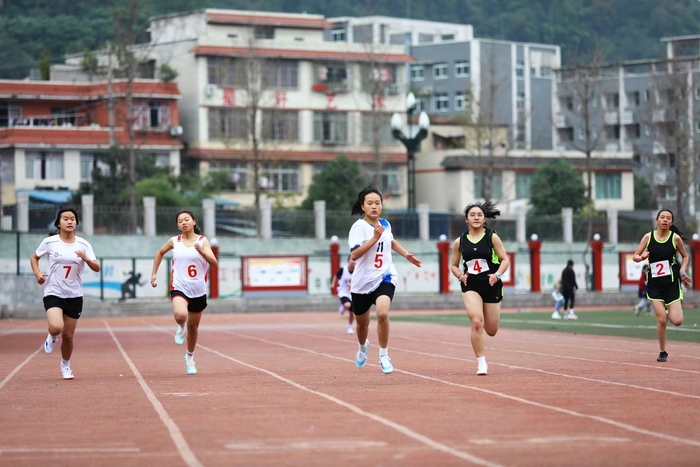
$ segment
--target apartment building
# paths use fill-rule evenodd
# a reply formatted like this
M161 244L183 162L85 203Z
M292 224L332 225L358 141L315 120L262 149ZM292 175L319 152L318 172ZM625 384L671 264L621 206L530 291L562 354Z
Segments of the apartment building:
M2 189L0 205L12 205L16 203L16 192L29 192L30 198L40 202L59 203L67 201L71 191L78 190L80 183L91 181L93 168L100 166L99 158L94 155L96 151L109 148L113 144L128 144L126 125L127 108L125 100L126 84L122 79L113 82L114 130L110 131L108 82L72 83L45 81L0 81L0 182ZM153 154L157 165L169 166L176 175L180 170L180 151L183 145L178 135L180 131L178 101L180 94L176 83L164 83L151 80L138 80L133 83L133 114L136 143L140 154Z
M624 151L633 153L637 164L636 173L646 178L653 187L660 205L674 206L680 184L683 196L687 196L687 212L694 216L696 212L698 180L695 157L700 138L700 40L700 35L666 38L660 39L667 44L667 57L614 63L592 63L577 67L568 67L557 71L555 110L555 119L557 130L557 148L565 150L592 148L598 151ZM691 174L690 181L682 182L683 174Z
M134 51L152 64L149 68L157 71L162 64L167 64L178 72L176 80L182 93L180 108L184 138L187 143L186 162L206 174L213 170L227 172L229 184L219 197L246 206L253 205L255 182L263 190L263 196L273 197L289 206L297 205L305 198L313 177L340 154L359 161L370 175L374 174L378 157L381 161L381 185L387 195L387 208L406 208L407 202L406 149L391 136L390 117L395 112L405 113L406 67L414 59L405 54L403 46L390 45L377 50L358 44L330 42L325 39L326 32L332 25L321 15L207 9L197 11L150 18L151 43L135 46ZM254 181L254 147L258 148L260 176ZM67 63L77 66L82 58L74 55ZM104 66L107 57L103 52L99 61Z
M326 39L330 41L380 45L385 44L406 45L411 46L425 44L437 44L445 42L461 42L473 40L473 25L450 23L381 16L349 17L340 17L328 18L328 22L332 24L331 28L326 30L325 35Z

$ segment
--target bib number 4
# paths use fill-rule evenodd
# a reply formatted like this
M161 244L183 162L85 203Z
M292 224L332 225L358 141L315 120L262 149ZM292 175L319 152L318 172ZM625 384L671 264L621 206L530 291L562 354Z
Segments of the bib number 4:
M475 259L471 260L466 263L467 271L468 274L473 274L477 275L489 271L489 267L487 261L484 259L478 258L480 259Z

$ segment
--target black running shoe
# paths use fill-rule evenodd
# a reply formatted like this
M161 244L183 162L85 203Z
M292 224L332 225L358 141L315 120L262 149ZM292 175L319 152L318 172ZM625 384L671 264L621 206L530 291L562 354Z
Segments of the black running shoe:
M667 352L663 351L662 353L661 351L657 359L658 362L666 362L667 360L668 355Z

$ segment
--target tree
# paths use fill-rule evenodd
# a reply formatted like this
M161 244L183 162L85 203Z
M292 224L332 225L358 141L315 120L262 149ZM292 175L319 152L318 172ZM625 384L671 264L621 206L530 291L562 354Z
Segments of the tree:
M657 205L653 190L645 178L635 175L634 178L634 210L652 210L657 209Z
M162 63L159 68L159 76L162 82L171 82L175 80L179 75L177 71L166 63Z
M40 71L41 80L46 81L50 80L51 53L51 50L44 50L41 55L38 62L38 66Z
M674 223L685 228L688 223L694 219L696 212L696 183L698 172L698 164L696 160L696 148L700 142L692 122L697 118L694 114L693 74L700 62L697 57L689 58L675 58L675 55L685 55L674 50L671 57L662 59L653 64L654 74L650 96L640 115L641 122L651 131L652 144L646 147L647 155L666 171L666 190L675 190L675 202L671 203L674 213Z
M563 207L571 207L576 211L586 206L587 202L585 195L586 188L580 174L575 171L568 162L562 159L555 159L540 166L535 173L531 182L531 195L530 202L533 207L532 213L536 215L551 215L560 214Z
M309 188L307 198L301 203L300 209L312 210L314 201L321 200L326 201L326 209L330 211L342 211L350 209L357 198L357 194L366 183L361 165L356 161L348 159L345 155L339 155L327 165L323 171L314 175L312 183Z

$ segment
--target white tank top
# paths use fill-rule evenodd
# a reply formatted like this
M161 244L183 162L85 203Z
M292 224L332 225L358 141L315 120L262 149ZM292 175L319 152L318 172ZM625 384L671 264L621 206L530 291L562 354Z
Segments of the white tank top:
M194 248L194 244L189 247L185 246L183 241L182 236L171 237L173 242L172 279L170 289L180 291L190 298L196 298L207 294L207 278L208 266L205 258ZM205 236L200 236L195 243L203 244Z

